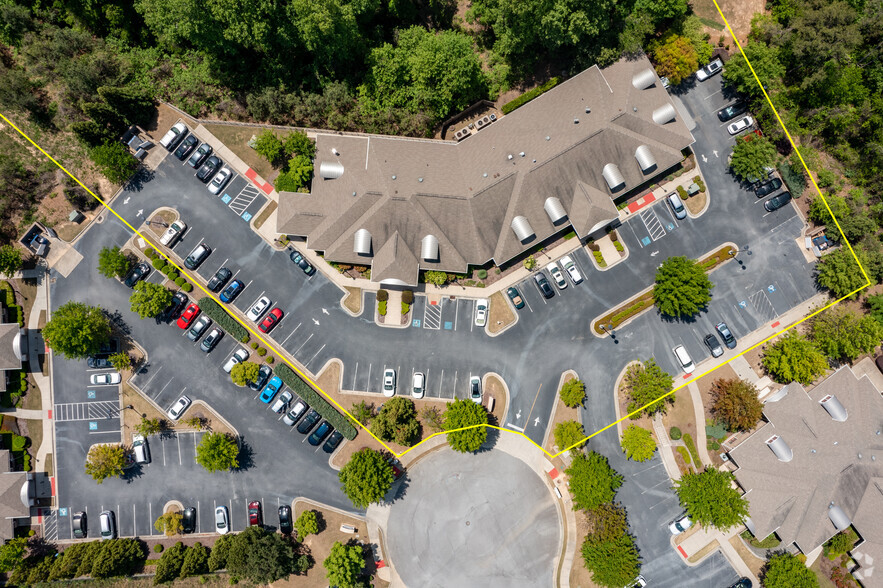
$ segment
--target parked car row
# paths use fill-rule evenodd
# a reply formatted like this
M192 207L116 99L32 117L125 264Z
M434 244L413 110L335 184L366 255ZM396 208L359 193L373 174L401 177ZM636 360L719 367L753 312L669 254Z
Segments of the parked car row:
M574 261L569 255L565 255L557 262L551 262L544 267L559 291L568 288L568 281L565 275L573 285L579 285L583 280L582 276ZM551 286L548 278L543 270L539 270L533 277L535 283L541 295L547 299L552 298L555 293ZM513 287L507 290L507 294L515 307L519 309L523 308L524 303L517 289Z
M678 345L673 350L674 355L685 374L692 374L695 370L695 366L691 358L684 345ZM716 331L728 349L734 349L737 345L737 340L732 334L725 322L720 322L715 325ZM708 348L713 358L717 358L723 355L724 351L717 337L713 333L709 333L704 337L703 341Z
M196 177L203 182L208 184L208 190L213 194L218 194L234 174L220 158L213 154L213 147L207 143L199 144L199 140L192 134L184 123L179 122L166 133L160 142L169 152L173 151L176 158L182 161L186 160L188 165L197 170Z

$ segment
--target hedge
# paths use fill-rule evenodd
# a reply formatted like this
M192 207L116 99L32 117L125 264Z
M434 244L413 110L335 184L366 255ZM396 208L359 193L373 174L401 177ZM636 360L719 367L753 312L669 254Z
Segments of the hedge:
M167 263L164 259L160 257L157 257L153 259L152 264L154 268L161 271L167 264Z
M302 399L314 409L325 419L348 439L353 440L358 432L348 418L340 413L317 392L305 382L292 370L286 365L282 364L275 369L275 374Z
M198 302L199 309L237 340L242 341L244 337L248 337L248 332L245 328L229 315L225 309L209 297L203 297ZM186 291L185 287L181 289ZM189 286L188 282L185 286Z
M546 83L523 94L502 106L501 110L504 115L510 113L519 107L536 98L560 83L561 79L558 77L553 77Z
M186 283L181 286L181 290L186 293L187 293L191 292L193 288L192 284L188 283Z
M689 451L694 463L700 468L702 463L699 456L698 451L692 438L690 434L686 433L683 436L683 440L686 446Z

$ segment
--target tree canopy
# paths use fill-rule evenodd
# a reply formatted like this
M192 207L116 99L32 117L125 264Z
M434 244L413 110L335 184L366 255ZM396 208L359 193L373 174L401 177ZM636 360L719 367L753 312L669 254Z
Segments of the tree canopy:
M680 84L682 80L693 74L699 67L697 54L690 40L677 34L671 33L664 39L654 51L654 59L657 64L658 75L667 77L673 85Z
M249 526L242 532L235 535L227 550L226 559L226 570L233 576L247 579L256 584L265 585L290 575L294 571L294 548L291 542L278 533L270 532L260 526Z
M741 379L718 379L713 382L711 390L712 402L710 409L715 418L726 424L728 431L745 431L754 428L760 420L762 416L763 405L758 398L758 391L754 385Z
M621 444L623 451L629 459L641 462L646 461L652 458L656 450L657 446L651 431L633 424L631 424L624 430L622 435Z
M136 283L133 289L130 299L131 310L139 315L140 319L147 318L152 318L157 316L165 310L170 305L173 295L172 291L162 285L144 281L143 280Z
M554 435L555 443L559 450L562 451L569 449L574 452L584 445L586 441L586 435L582 424L575 420L568 420L556 424L554 430Z
M380 452L367 448L363 448L353 454L349 461L339 472L339 480L342 484L341 489L351 501L356 508L366 508L372 503L379 503L383 501L394 480L393 469Z
M792 329L765 351L762 362L764 367L774 380L780 383L789 383L793 381L808 385L824 373L828 366L826 359L815 344L796 331Z
M99 253L98 271L107 278L123 278L127 273L131 267L132 261L130 257L122 252L119 247L103 247Z
M409 398L397 396L384 403L379 412L371 422L371 431L384 441L392 441L400 445L410 446L419 441L421 434L421 428L413 401Z
M231 370L230 375L232 382L238 386L244 386L249 382L255 382L259 376L260 367L256 362L246 361L235 364Z
M657 270L653 290L653 296L655 304L662 315L673 317L691 317L706 307L711 298L711 290L713 286L704 269L694 260L681 256L667 258Z
M573 378L563 384L559 393L561 401L568 407L573 408L582 405L585 398L585 384L580 380Z
M11 244L5 244L0 247L0 274L10 278L23 267L23 261L20 249Z
M679 481L675 481L675 489L681 502L691 519L704 527L712 526L724 530L740 524L748 517L748 501L730 483L735 479L731 472L719 470L715 468L707 468L700 473L688 472Z
M765 177L764 168L775 164L777 155L775 146L764 136L749 135L745 137L740 137L735 144L730 162L730 167L737 176L743 179Z
M477 451L484 443L487 438L487 427L474 425L486 425L488 421L488 413L484 407L468 399L460 399L448 404L443 416L445 430L449 431L465 427L473 427L462 431L447 432L448 444L456 451L467 453Z
M795 555L791 553L776 553L769 558L762 572L763 585L767 588L819 588L819 583L815 573L811 570Z
M765 86L770 91L781 86L781 80L785 73L785 68L779 60L779 49L761 42L750 41L742 47L758 77ZM763 99L763 94L749 66L741 52L737 52L727 63L722 75L727 82L731 83L738 92L753 99Z
M96 444L91 447L87 455L85 466L85 471L89 475L99 484L109 477L117 477L122 474L126 463L126 448L119 444Z
M564 471L568 477L568 484L574 500L574 508L590 510L613 500L616 490L623 484L623 477L609 466L607 458L593 451L590 451L586 454L581 453L575 454L571 466Z
M323 562L326 572L326 576L330 585L342 588L351 588L355 586L357 581L362 574L366 565L362 547L358 545L346 545L338 541L333 544L328 556Z
M46 324L42 333L47 344L55 353L60 354L69 359L82 359L97 352L110 338L111 328L109 322L101 309L78 302L71 301L62 305L52 313L51 318Z
M314 510L307 510L302 512L294 522L294 527L297 532L298 541L302 541L310 534L315 534L319 532L318 513Z
M853 361L863 354L872 351L883 340L883 327L870 315L860 315L842 306L835 306L814 317L811 326L811 334L813 341L826 356L835 360Z
M674 404L674 399L672 395L668 395L673 387L673 377L656 364L654 357L643 363L631 366L628 370L623 383L625 388L631 399L628 408L629 414L649 404L643 411L644 414L652 415L658 412L665 412L668 404Z
M239 467L238 457L239 453L239 447L236 439L230 435L223 433L209 432L204 435L196 448L196 461L209 472L226 471Z

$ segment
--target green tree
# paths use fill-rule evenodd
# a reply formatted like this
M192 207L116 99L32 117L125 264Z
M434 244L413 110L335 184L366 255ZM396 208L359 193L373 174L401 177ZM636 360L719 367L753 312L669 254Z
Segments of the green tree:
M373 403L369 404L363 400L358 403L353 403L350 413L359 423L365 426L369 425L376 415Z
M248 382L252 382L256 381L259 375L260 366L256 363L247 361L234 365L230 372L231 380L238 386L245 386Z
M163 431L165 427L165 420L158 418L152 418L142 417L142 421L137 425L135 427L135 431L143 436L155 435Z
M126 461L126 450L122 445L116 444L98 444L92 446L87 455L87 459L85 465L85 471L99 484L109 477L117 477L122 474Z
M126 146L119 142L106 142L102 145L96 147L91 150L90 155L93 161L106 178L115 184L122 184L127 181L137 168L139 162L129 152Z
M262 157L274 165L278 165L282 160L284 152L283 143L273 131L266 129L257 136L254 147L255 151Z
M294 549L291 541L277 533L271 533L259 526L253 526L247 528L244 532L237 534L230 546L226 560L226 566L228 573L235 577L245 578L256 584L268 584L291 574L294 570Z
M780 60L779 49L766 43L749 40L743 49L759 79L769 93L780 88L782 84L781 80L785 74L786 70ZM738 93L746 95L751 99L763 99L763 93L761 87L740 51L729 60L722 74L725 80L734 86Z
M445 284L447 280L447 275L445 272L432 270L424 271L424 281L427 283L432 284L437 286L441 286Z
M368 448L364 448L354 453L347 464L339 471L339 480L342 484L341 489L348 497L356 508L366 508L372 503L380 503L394 482L392 466L386 462L382 453Z
M160 284L144 281L140 281L135 284L130 299L131 311L137 313L140 318L152 318L157 316L165 310L172 302L173 292Z
M601 539L590 533L586 537L581 548L581 552L586 567L592 574L592 580L595 585L613 588L618 588L626 586L636 578L640 571L640 565L641 561L633 538L626 533L607 539Z
M632 12L648 12L656 23L677 18L682 17L688 13L688 3L684 0L637 0Z
M193 546L186 550L183 563L180 569L179 577L183 578L200 575L204 574L208 572L208 566L209 552L206 547L197 541Z
M883 293L878 295L872 295L867 297L866 301L870 311L870 316L874 318L879 324L883 325Z
M93 559L89 560L84 559L84 563L91 564L91 571L87 572L95 579L123 576L131 576L136 569L143 565L145 558L145 553L139 540L130 538L102 541Z
M689 39L670 32L656 48L653 53L659 75L667 77L673 85L677 85L684 79L694 73L699 67L696 51Z
M575 408L583 404L585 397L585 384L581 381L575 378L569 380L563 384L559 393L559 396L562 402L567 406L571 408Z
M621 442L622 449L629 459L641 462L646 461L652 458L657 446L650 430L632 424L623 431Z
M665 412L667 404L671 404L675 401L672 395L668 395L673 386L673 378L655 363L655 359L651 358L642 364L633 365L628 369L624 382L625 388L631 399L627 410L631 413L648 404L643 413L650 416L658 412Z
M296 155L300 155L310 159L314 158L316 149L315 142L306 135L306 133L299 131L294 131L287 135L283 142L284 151L287 157L292 158Z
M326 570L326 576L330 585L342 588L354 588L365 567L365 560L361 545L344 545L338 541L332 546L329 556L324 560L323 565Z
M557 424L554 429L554 435L555 443L560 451L567 450L576 451L587 442L586 435L581 423L574 420L568 420Z
M841 306L835 306L812 318L811 331L812 340L825 355L834 360L845 360L851 362L863 354L872 351L883 340L883 327L871 316L858 314Z
M118 370L121 371L128 369L132 367L132 363L131 358L128 353L123 352L120 352L110 355L108 359L112 366Z
M838 299L867 285L868 281L860 270L850 250L845 247L841 247L832 253L824 256L816 265L816 280L819 285L830 290L831 294ZM856 248L855 253L862 265L868 267L868 255L860 248Z
M762 583L765 588L819 588L819 583L817 577L796 555L789 553L776 553L771 556L767 562L762 573Z
M204 435L196 449L196 461L210 473L238 468L239 447L237 441L231 434L209 432Z
M319 530L318 515L315 510L307 510L299 515L294 524L295 530L296 528L298 541L303 542L308 534L317 534Z
M447 440L453 450L466 453L476 451L483 445L487 438L487 430L488 416L487 410L483 406L468 399L458 399L451 403L448 403L444 413L444 424L446 432L466 427L472 428L447 433Z
M839 222L852 214L849 204L844 197L833 194L829 194L825 196L818 196L813 198L810 204L807 216L811 220L818 224L825 225L832 225L832 233L834 232L833 221L831 211Z
M730 167L737 176L743 179L765 177L764 168L771 166L775 163L777 155L775 147L765 136L748 135L748 137L738 139L733 149L732 157L730 161Z
M732 472L719 470L712 467L698 473L688 472L679 481L675 481L675 489L682 504L692 520L704 527L712 526L724 530L740 524L748 517L748 501L731 484L734 479Z
M209 554L208 565L209 571L213 572L227 567L227 561L230 549L236 535L229 534L219 536L215 542Z
M586 512L593 539L603 541L610 541L615 539L622 535L627 533L628 529L626 510L620 503L609 502L600 505L594 509Z
M0 247L0 274L10 278L23 267L23 261L20 249L11 244L5 244Z
M758 398L758 391L754 385L740 379L718 379L713 382L711 390L712 399L711 412L717 420L724 423L729 431L746 431L755 427L762 417L763 405Z
M667 258L656 272L653 293L654 302L663 316L687 318L693 316L706 307L711 298L712 284L703 268L694 260L681 256Z
M400 445L410 446L419 441L421 434L421 427L418 420L414 402L409 398L397 396L384 403L378 414L371 423L371 431L383 441L392 441Z
M0 572L4 573L13 571L23 562L25 554L27 550L27 538L23 537L18 537L7 540L0 548Z
M104 247L99 253L98 271L107 278L123 278L130 269L132 265L132 261L130 257L122 252L119 247Z
M313 163L311 159L303 155L297 155L289 160L284 171L277 176L275 183L275 187L278 191L295 192L308 185L311 179L313 171Z
M172 511L160 515L155 521L154 526L157 531L163 533L168 537L170 537L181 532L182 530L182 514L178 511Z
M623 477L610 467L605 457L593 451L589 451L586 455L581 453L576 454L570 467L565 470L570 491L573 496L574 509L592 510L602 504L612 501L617 489L623 484Z
M793 381L808 385L824 373L828 367L827 361L816 345L794 330L791 330L775 343L767 349L763 357L763 365L767 372L779 383L789 383Z
M165 550L156 566L153 584L156 585L172 581L178 577L185 559L187 549L182 542L178 541L171 547Z

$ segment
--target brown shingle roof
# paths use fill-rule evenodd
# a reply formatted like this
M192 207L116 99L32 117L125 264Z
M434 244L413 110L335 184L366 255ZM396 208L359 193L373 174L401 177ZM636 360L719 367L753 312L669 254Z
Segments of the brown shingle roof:
M0 370L11 370L20 369L22 365L22 359L18 356L16 351L19 344L18 338L20 334L21 330L18 323L2 323L0 326Z

